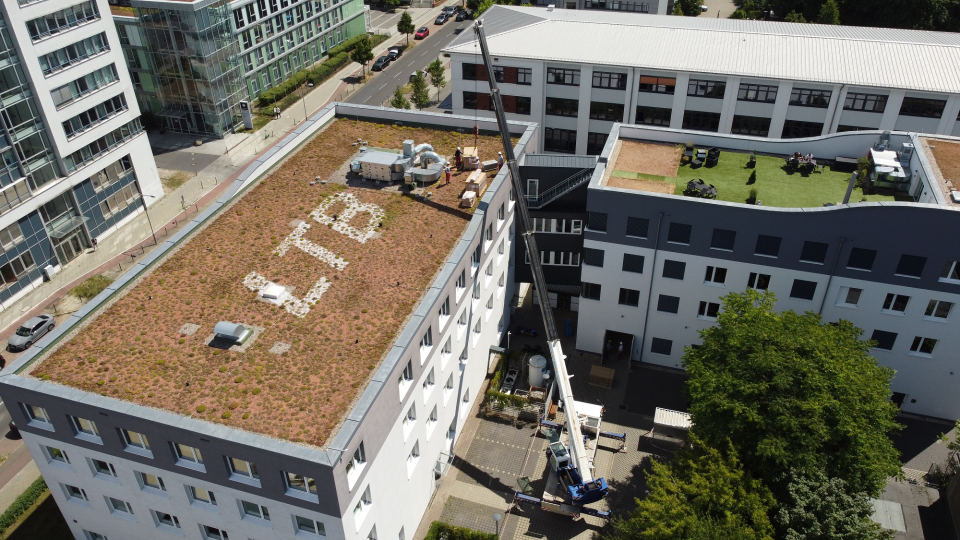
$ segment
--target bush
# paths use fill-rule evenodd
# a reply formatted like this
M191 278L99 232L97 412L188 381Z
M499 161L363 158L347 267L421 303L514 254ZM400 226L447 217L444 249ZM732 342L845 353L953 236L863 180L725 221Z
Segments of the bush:
M444 537L447 540L498 540L497 534L486 533L463 527L454 526L438 521L434 521L431 525L424 540L439 540Z
M5 533L7 529L17 521L44 493L48 491L47 486L42 477L32 483L7 509L0 517L0 534Z
M70 290L70 294L79 298L88 300L93 298L99 294L109 286L115 280L101 275L90 277L79 285Z

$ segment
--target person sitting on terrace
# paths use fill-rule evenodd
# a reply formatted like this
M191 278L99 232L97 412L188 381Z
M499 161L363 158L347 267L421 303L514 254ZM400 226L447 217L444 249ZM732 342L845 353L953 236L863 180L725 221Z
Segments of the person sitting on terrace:
M802 158L802 154L800 152L796 152L791 156L791 160L799 160Z
M813 156L812 153L808 153L804 156L804 160L808 162L812 161L813 160Z

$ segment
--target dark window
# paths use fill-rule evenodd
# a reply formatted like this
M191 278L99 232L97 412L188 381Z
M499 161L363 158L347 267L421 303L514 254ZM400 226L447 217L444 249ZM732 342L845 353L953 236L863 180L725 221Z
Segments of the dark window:
M590 107L590 119L606 120L618 122L622 122L623 120L624 105L620 103L591 102Z
M872 270L877 251L873 250L858 248L853 248L850 253L846 267L855 269L868 271Z
M591 266L603 267L604 263L604 250L589 248L584 248L584 255L583 264Z
M594 71L593 74L593 79L592 86L595 88L606 88L622 90L626 90L626 74Z
M574 99L568 99L547 97L545 114L550 115L574 117L578 115L578 100Z
M581 296L589 299L600 300L601 290L601 285L587 282L582 282L582 292Z
M676 223L670 223L667 241L669 242L689 245L692 228L692 226L688 224Z
M682 128L687 129L703 131L715 132L719 131L720 113L714 113L688 110L684 112Z
M517 84L522 85L532 85L532 68L517 68Z
M829 104L831 96L831 91L827 90L818 90L795 88L791 91L790 105L823 108L827 108Z
M515 113L522 115L530 115L531 111L531 97L517 96L514 98L516 101ZM511 97L513 96L504 96L504 98ZM505 106L506 109L506 103Z
M778 257L781 241L781 237L763 235L759 235L757 241L755 249L755 254L758 255L772 257Z
M658 300L657 311L671 313L675 314L678 313L680 297L678 297L660 294Z
M672 113L672 109L648 107L643 107L637 106L635 124L654 125L669 127Z
M619 294L619 304L624 305L634 306L635 307L639 305L639 291L631 289L621 288Z
M663 339L654 337L651 341L651 352L657 354L665 355L669 356L671 354L672 346L672 340Z
M934 118L941 118L946 102L945 100L927 99L922 98L906 97L903 101L899 114L906 116L914 116Z
M481 66L479 70L477 64L464 63L462 66L462 80L479 80L482 78L478 76L478 71L482 71L484 80L486 76L485 68Z
M876 343L875 348L886 350L892 350L897 337L897 333L878 330L874 330L870 339Z
M777 86L749 84L740 84L738 95L738 100L744 101L775 102L778 88Z
M738 134L760 136L764 137L768 136L771 119L761 117L741 116L735 115L732 122L731 133Z
M839 133L845 132L868 131L875 130L876 128L861 127L857 126L845 125L838 125L836 132Z
M624 272L641 273L643 272L644 262L644 258L643 256L628 254L623 255L622 269Z
M822 133L823 127L822 123L796 121L794 120L788 120L784 122L783 131L781 135L782 139L796 138L819 137Z
M768 290L771 277L770 275L751 272L748 279L748 287L758 290Z
M626 235L636 237L647 238L648 233L649 219L636 217L628 217L627 222Z
M693 96L715 98L723 98L725 91L725 82L717 81L693 80L688 81L688 87L687 96Z
M878 95L858 93L848 93L845 98L844 105L844 110L854 110L870 112L876 112L880 113L884 112L888 96L884 95Z
M732 251L734 247L736 235L736 231L715 228L713 231L713 236L711 242L711 248Z
M698 316L708 318L716 318L719 312L720 306L718 303L709 302L701 301L699 305Z
M600 155L602 152L609 135L608 133L594 133L588 133L586 154L591 155Z
M676 82L675 78L654 77L646 76L641 76L638 91L643 92L674 94Z
M815 293L817 284L814 282L796 279L795 279L791 290L790 297L805 300L812 300Z
M579 86L580 82L580 70L556 68L547 68L547 84L553 84Z
M802 250L800 257L800 260L806 262L818 263L822 264L825 260L828 248L828 244L824 243L809 241L805 241Z
M882 306L882 310L899 312L900 313L904 313L910 300L909 296L898 294L888 293L885 298L884 302Z
M483 110L487 107L480 108L478 101L478 93L465 91L463 93L463 105L465 109L476 110ZM483 94L484 96L488 98L488 94Z
M607 213L595 212L588 212L588 228L593 231L597 231L606 232L607 228Z
M545 151L572 154L576 152L576 130L567 130L552 128L545 128L545 136L544 147Z
M683 280L685 272L685 262L670 260L665 260L662 273L662 277L672 279Z
M903 254L901 257L895 272L898 275L914 277L920 277L924 268L927 258L923 257Z

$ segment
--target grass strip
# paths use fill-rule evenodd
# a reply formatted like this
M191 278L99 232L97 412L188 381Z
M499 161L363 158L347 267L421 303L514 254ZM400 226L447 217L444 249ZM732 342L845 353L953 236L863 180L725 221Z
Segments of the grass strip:
M29 486L6 510L0 517L0 535L4 534L27 510L31 508L44 493L49 490L43 478L41 476Z

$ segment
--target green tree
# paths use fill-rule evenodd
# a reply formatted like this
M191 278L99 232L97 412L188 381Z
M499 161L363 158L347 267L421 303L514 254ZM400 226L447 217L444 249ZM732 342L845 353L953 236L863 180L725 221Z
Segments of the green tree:
M350 56L351 60L361 64L363 68L363 72L365 77L365 67L367 63L373 59L372 44L367 36L362 36L365 38L358 41L354 49L351 51Z
M430 78L430 84L436 88L438 92L437 96L438 96L437 100L440 101L440 91L446 84L444 67L441 60L438 58L426 67L426 71Z
M778 498L779 507L773 518L778 532L778 537L784 540L876 540L892 538L892 531L885 531L871 519L873 508L866 493L857 492L839 478L829 478L821 471L812 471L805 473L793 470L781 480L785 487L785 493Z
M873 496L878 496L889 477L901 475L898 452L888 436L902 428L895 420L899 408L889 400L892 369L879 366L870 353L870 342L861 339L862 331L846 320L824 324L816 313L774 312L775 295L750 289L743 293L732 293L723 298L723 307L715 326L700 332L702 347L686 349L683 360L689 379L685 390L692 403L690 410L699 437L716 446L729 438L739 451L744 463L757 476L771 482L792 467L807 471L822 470Z
M391 99L390 104L391 107L401 109L410 109L411 105L409 101L405 97L401 87L397 86L395 91Z
M839 8L835 0L827 0L821 7L818 17L817 22L823 24L840 25L840 19Z
M784 21L788 22L801 23L806 23L807 21L801 12L799 13L795 11L792 11L784 17Z
M726 450L721 451L699 440L695 433L690 433L690 446L677 452L671 465L652 461L652 468L645 477L648 493L644 500L637 500L637 506L627 518L614 518L607 540L689 540L693 538L708 538L746 540L772 540L773 528L767 514L776 505L773 495L759 479L752 478L744 469L733 446L728 442L723 443Z
M701 14L701 7L702 3L701 0L674 0L680 3L682 8L683 13L687 16L697 16Z
M397 30L398 32L406 35L407 45L409 45L409 35L415 32L416 28L413 23L412 18L409 13L405 11L401 16L397 24Z
M412 80L412 96L411 96L413 104L421 110L429 105L430 101L429 92L425 77L423 71L418 70Z
M683 16L684 14L679 0L674 0L674 6L673 10L671 14L675 16Z
M395 11L396 9L400 4L400 0L384 0L384 2L385 6L391 10L391 12Z

